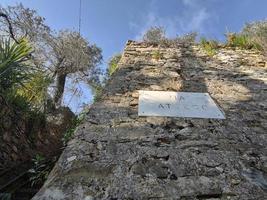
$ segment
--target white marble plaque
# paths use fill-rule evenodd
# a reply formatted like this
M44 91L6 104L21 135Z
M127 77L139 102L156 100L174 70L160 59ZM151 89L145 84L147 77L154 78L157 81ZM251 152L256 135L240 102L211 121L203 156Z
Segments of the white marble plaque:
M139 91L139 95L138 116L160 116L179 117L202 118L206 118L225 119L224 113L222 112L209 95L208 93L177 92L154 91Z

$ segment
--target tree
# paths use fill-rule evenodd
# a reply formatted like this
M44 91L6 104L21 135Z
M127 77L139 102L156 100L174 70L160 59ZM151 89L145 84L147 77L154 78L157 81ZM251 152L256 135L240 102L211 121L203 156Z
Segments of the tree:
M34 51L30 55L35 65L41 68L47 67L46 63L49 56L49 46L47 45L48 41L51 41L52 37L50 28L45 24L45 18L38 15L36 11L25 7L21 4L19 4L15 6L9 6L5 8L0 7L0 32L2 37L11 37L16 43L22 37L27 39Z
M94 67L102 61L101 49L94 45L90 45L88 41L83 38L79 33L66 30L67 31L61 31L55 39L52 45L52 54L54 57L54 61L53 61L55 69L54 70L54 74L56 77L56 87L55 92L54 101L56 105L60 105L61 103L67 76L73 74L81 78L86 78L90 77L90 73Z
M26 8L21 4L14 6L10 6L6 8L0 8L0 31L1 35L6 37L9 36L15 40L15 41L22 36L26 38L30 41L33 48L33 51L30 56L35 66L45 73L45 76L52 78L54 81L54 90L53 101L55 105L60 106L65 87L67 77L71 75L71 78L79 80L82 79L91 84L96 84L98 81L99 72L96 68L97 64L99 64L102 58L101 53L101 49L96 46L91 44L77 32L66 30L60 31L59 33L51 31L49 27L45 23L45 19L39 16L36 11Z
M152 43L156 43L156 44L165 39L166 38L165 33L165 31L163 27L158 26L154 26L154 27L149 28L146 32L143 37L143 41Z

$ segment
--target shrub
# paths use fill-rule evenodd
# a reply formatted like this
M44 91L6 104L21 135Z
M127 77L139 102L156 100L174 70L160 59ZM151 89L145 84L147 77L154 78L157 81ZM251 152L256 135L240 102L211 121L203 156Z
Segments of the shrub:
M177 43L187 44L191 44L195 43L197 35L197 33L195 32L191 32L193 33L189 33L181 36L178 36L173 40Z
M2 94L0 94L5 100L8 106L11 107L18 112L31 113L31 109L30 104L25 97L23 97L19 95L17 95L15 91L9 90L11 91L5 92Z
M178 36L174 38L168 38L166 37L164 28L159 26L155 26L150 28L146 31L146 32L143 37L143 41L146 42L154 44L158 44L163 47L176 47L182 44L185 44L189 45L194 43L196 39L197 33L195 32L190 33L180 36Z
M101 98L102 93L103 91L103 87L101 86L95 86L94 89L94 95L93 102L96 102L100 100Z
M226 45L230 47L238 47L244 49L254 49L261 50L261 46L259 44L252 40L252 38L247 35L243 34L231 33L229 33L225 36L227 36L227 40Z
M159 42L160 46L165 47L172 47L176 48L182 45L190 45L194 43L195 43L196 38L197 34L198 33L192 32L194 33L189 33L181 36L177 36L177 37L170 39L172 38L165 38L163 39Z
M209 56L212 56L216 54L216 50L219 46L218 42L215 40L208 40L204 38L201 38L200 43L201 46L206 52Z
M260 50L264 50L264 51L267 55L267 20L262 20L264 21L260 21L249 23L248 22L240 33L248 37L254 42L258 45L258 49L260 46Z
M5 96L9 103L18 108L25 111L30 109L33 110L44 110L46 97L47 97L47 89L51 81L47 76L45 72L31 65L32 61L30 58L30 55L32 50L28 43L25 39L21 39L18 43L6 39L2 39L0 42L0 93Z
M33 163L33 167L28 171L30 174L29 180L30 180L32 186L43 183L47 178L50 172L54 166L56 161L57 161L57 157L50 158L46 158L39 154L36 154L35 158L32 159Z
M85 110L82 112L77 116L73 119L72 123L71 128L68 129L65 133L62 139L64 147L65 146L66 146L68 141L72 138L74 134L76 129L81 123L85 117L85 115L87 112L87 110Z
M154 26L154 27L149 28L143 36L143 41L146 42L157 44L158 44L163 40L166 38L165 35L165 31L163 27L158 26Z
M19 87L17 90L17 94L25 98L30 103L33 108L40 109L44 110L44 107L46 103L47 95L47 90L52 80L44 75L46 74L41 71L36 71L38 72L33 73L31 79L24 84L24 87Z
M110 77L115 71L116 71L118 66L118 62L119 62L122 56L120 53L118 54L116 54L113 56L112 57L109 61L108 64L108 73Z
M30 59L29 61L29 56L31 52L31 49L28 44L26 40L19 40L19 44L14 42L9 39L0 38L0 94L5 100L8 105L14 107L15 110L19 111L30 112L30 106L29 102L25 97L21 96L16 92L18 88L24 87L25 83L30 80L33 69L29 65Z
M152 54L152 58L156 59L157 60L162 59L163 58L163 54L159 52L161 51L158 50L157 51L153 51Z

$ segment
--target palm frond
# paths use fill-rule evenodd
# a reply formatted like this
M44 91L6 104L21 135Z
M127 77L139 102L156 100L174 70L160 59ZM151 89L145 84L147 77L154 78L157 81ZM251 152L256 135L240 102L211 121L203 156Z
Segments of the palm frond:
M29 64L29 56L32 50L27 41L23 39L19 41L19 44L18 44L14 42L9 39L5 39L1 38L0 41L0 89L2 90L6 90L11 88L18 84L21 85L29 78L31 73L32 69Z

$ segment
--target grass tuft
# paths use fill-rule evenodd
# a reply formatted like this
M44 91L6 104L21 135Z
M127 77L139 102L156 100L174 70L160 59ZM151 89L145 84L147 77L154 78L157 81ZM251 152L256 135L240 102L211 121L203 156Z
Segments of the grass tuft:
M201 46L205 51L208 55L212 57L213 56L217 53L217 50L219 46L218 42L215 40L208 40L204 38L201 38L200 43Z

